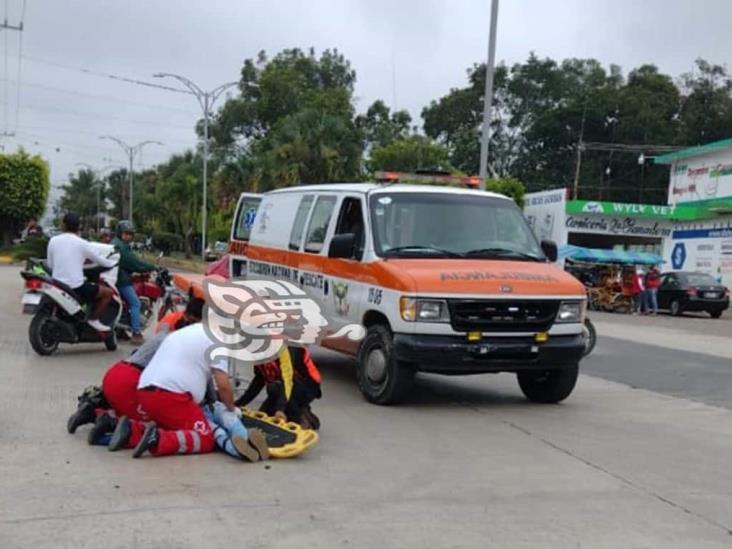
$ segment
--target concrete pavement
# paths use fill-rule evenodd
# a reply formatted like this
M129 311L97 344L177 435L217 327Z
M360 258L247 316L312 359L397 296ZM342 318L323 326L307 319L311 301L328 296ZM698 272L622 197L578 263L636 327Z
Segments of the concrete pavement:
M732 543L732 411L583 375L574 394L562 405L537 406L525 402L512 375L453 378L421 376L414 398L405 406L389 408L370 406L358 394L350 361L328 352L316 355L324 375L324 399L314 407L324 423L319 446L297 460L242 464L220 454L134 460L125 451L114 454L85 444L83 427L75 437L65 433L64 423L81 388L98 381L106 366L123 353L109 353L96 346L67 348L52 358L39 358L28 348L26 332L29 319L18 314L21 284L15 267L1 267L0 280L0 547L489 547L730 547ZM601 348L613 349L618 344L608 339Z

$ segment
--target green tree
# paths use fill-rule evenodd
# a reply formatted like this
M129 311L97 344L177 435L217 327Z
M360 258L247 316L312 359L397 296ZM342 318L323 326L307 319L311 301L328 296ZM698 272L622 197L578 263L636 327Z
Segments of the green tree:
M70 174L68 183L62 187L63 194L60 200L60 205L63 211L70 211L79 215L83 229L95 228L97 222L96 218L97 212L97 185L103 184L97 180L94 172L88 169L81 169L75 174Z
M405 138L409 136L411 117L407 111L403 110L391 112L388 106L381 100L376 100L367 110L365 114L357 116L355 122L357 127L361 132L366 147L384 147L399 139Z
M446 171L454 171L449 162L449 154L446 147L434 142L430 138L419 135L413 135L405 138L401 138L383 146L378 146L373 149L366 165L371 172L389 170L405 172L412 172L423 169Z
M289 49L270 59L262 51L256 59L245 59L241 74L239 96L228 100L218 112L212 125L212 139L224 165L236 160L243 154L251 157L251 162L242 173L241 186L256 186L262 190L304 181L316 182L353 179L360 173L362 142L354 120L353 93L355 73L346 59L335 50L325 50L318 58L312 49L306 53L299 49Z
M0 155L0 229L5 247L11 243L14 235L18 233L23 225L31 217L39 217L44 211L50 187L48 164L39 156L30 156L21 149L18 153Z
M684 93L680 106L681 134L681 140L684 144L693 145L698 145L729 137L732 132L732 81L724 66L712 64L702 59L698 59L695 64L696 71L682 75L682 84Z

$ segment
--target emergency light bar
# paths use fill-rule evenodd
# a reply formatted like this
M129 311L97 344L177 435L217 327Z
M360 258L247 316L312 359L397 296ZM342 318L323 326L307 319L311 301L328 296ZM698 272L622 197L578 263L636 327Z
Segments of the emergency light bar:
M477 176L464 176L437 174L410 173L387 171L378 171L374 173L375 179L380 182L395 183L399 182L410 183L437 184L441 184L455 186L461 186L471 188L478 188L480 184L480 178Z

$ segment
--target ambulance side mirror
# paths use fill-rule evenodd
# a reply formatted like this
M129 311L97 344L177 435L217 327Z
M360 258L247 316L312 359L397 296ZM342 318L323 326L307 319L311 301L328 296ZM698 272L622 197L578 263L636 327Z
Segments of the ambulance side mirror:
M541 240L541 248L544 253L549 261L553 263L557 261L558 255L558 249L557 245L554 241L546 240Z
M346 233L344 234L339 234L332 237L328 252L328 257L333 258L338 258L349 259L353 258L353 250L355 242L355 233Z

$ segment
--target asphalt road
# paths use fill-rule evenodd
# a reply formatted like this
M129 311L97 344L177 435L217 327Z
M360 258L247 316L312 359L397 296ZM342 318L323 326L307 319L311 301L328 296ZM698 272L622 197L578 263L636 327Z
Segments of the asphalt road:
M132 460L127 452L112 453L85 443L83 430L71 437L63 426L82 387L98 382L105 368L129 349L110 354L96 346L66 348L52 358L39 358L29 348L25 337L29 319L19 314L20 282L15 268L0 268L0 548L10 547L300 547L609 547L732 547L732 411L693 400L662 394L583 374L573 395L561 405L531 405L522 398L513 375L450 378L422 376L410 403L396 408L375 407L364 402L356 389L351 362L335 354L316 353L324 378L324 398L314 406L323 423L319 446L297 459L247 465L220 454ZM605 338L584 370L630 377L614 364L666 372L663 376L706 378L710 371L699 357L687 371L688 358ZM674 360L679 371L661 368Z
M597 348L581 365L582 372L625 384L631 387L644 389L672 396L684 398L711 405L732 409L732 361L720 357L665 348L660 346L637 343L625 340L605 337L600 332Z

